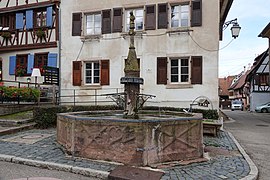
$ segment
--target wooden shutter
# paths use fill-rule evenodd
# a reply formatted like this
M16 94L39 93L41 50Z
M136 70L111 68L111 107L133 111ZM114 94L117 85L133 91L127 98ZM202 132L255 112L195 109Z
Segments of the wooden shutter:
M156 6L154 5L148 5L150 6L146 6L146 14L145 25L145 29L148 30L152 30L156 29Z
M158 57L157 60L157 84L167 84L167 58L165 57Z
M158 29L167 29L168 21L168 17L167 4L159 4L158 7Z
M72 36L81 36L81 28L82 14L80 13L73 13L72 16Z
M10 56L9 59L9 75L15 75L16 61L16 56Z
M103 10L102 13L102 34L111 33L111 10Z
M192 1L192 5L191 10L192 11L191 16L191 26L201 26L202 24L202 1L200 0L194 0L196 1Z
M47 6L46 19L46 26L48 27L52 27L53 25L53 11L52 6L48 7Z
M27 74L30 74L31 76L32 72L34 65L34 54L28 54L27 63Z
M48 53L48 59L47 66L53 67L57 67L57 58L58 54L56 53Z
M191 64L191 84L202 84L202 57L200 56L196 57L192 57Z
M101 63L101 73L100 77L101 75L101 80L100 84L103 85L109 85L110 80L109 71L109 60L102 60Z
M73 86L81 86L81 76L82 62L80 61L73 61Z
M33 27L33 10L27 10L26 13L26 29L32 29Z
M24 14L22 13L16 13L16 29L22 30L24 25L24 20L23 22L24 16Z
M113 9L113 32L122 32L122 8L116 8L118 9Z

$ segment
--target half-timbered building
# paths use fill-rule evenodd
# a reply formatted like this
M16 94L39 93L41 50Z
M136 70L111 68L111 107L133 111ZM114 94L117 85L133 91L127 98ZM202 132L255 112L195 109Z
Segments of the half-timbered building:
M59 62L58 61L59 51L58 47L59 41L59 0L0 0L0 52L1 78L4 80L13 80L25 82L27 78L30 79L33 68L40 68L42 77L38 77L38 82L41 83L46 82L44 77L46 72L50 67L57 71ZM47 77L47 83L53 83L49 82ZM53 82L57 84L57 80Z
M150 105L189 107L192 101L198 97L204 95L210 100L214 108L218 109L218 63L219 41L222 37L222 28L233 0L179 0L175 1L155 0L144 1L140 0L104 0L94 1L82 0L78 1L66 0L61 2L61 33L63 37L61 50L61 95L66 96L76 94L78 98L90 100L96 98L106 101L105 96L94 96L123 91L123 87L120 83L120 78L124 76L124 64L128 54L129 40L129 14L132 10L136 18L135 23L135 46L140 68L140 77L144 78L144 83L141 87L141 93L154 95L157 97L151 100ZM85 98L86 93L93 96Z
M251 69L247 75L247 87L249 88L249 92L250 110L253 111L255 110L255 107L264 103L270 102L270 95L269 74L269 50L267 50L256 58L254 62L254 64Z

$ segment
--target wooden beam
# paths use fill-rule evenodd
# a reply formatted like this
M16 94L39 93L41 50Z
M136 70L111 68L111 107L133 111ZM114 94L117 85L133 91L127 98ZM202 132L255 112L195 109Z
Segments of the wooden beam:
M46 43L40 43L34 44L22 45L18 45L10 46L2 47L0 48L0 52L16 51L23 50L39 49L48 48L57 47L57 42L48 42Z

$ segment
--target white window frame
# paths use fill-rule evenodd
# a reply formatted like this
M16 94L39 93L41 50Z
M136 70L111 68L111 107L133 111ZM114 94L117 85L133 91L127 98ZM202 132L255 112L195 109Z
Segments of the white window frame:
M191 73L191 68L190 57L176 57L174 58L169 58L169 68L168 66L169 70L169 80L170 84L189 84L191 83L190 79ZM173 67L178 69L178 73L173 75L178 76L178 81L176 82L172 82L172 60L178 60L178 66L176 67L177 66ZM188 72L189 73L186 73L182 72L181 68L187 68ZM182 65L182 60L186 60L188 64L188 66L184 65ZM187 76L185 75L189 76L187 77L187 81L182 80L182 76Z
M85 14L85 35L98 35L102 34L102 19L101 12L97 12L93 13L89 13ZM99 17L100 21L98 21L98 19ZM92 32L89 31L92 29ZM93 24L90 23L93 22Z
M144 30L144 21L145 23L144 9L142 6L141 8L127 9L125 11L125 29L127 33L129 31L130 17L130 13L132 10L135 17L135 29L136 31L140 31ZM142 23L142 28L140 29L138 29L138 22ZM141 16L137 15L140 13L137 11L142 11L142 15ZM140 20L142 17L142 21Z
M85 61L84 64L83 69L84 73L82 74L84 74L83 79L84 77L84 84L87 85L100 85L100 79L101 81L100 76L101 66L100 61ZM95 70L97 70L94 65L97 64L98 64L98 75L99 76L95 76ZM89 69L87 68L87 64L91 64L91 69ZM98 82L94 82L94 79L97 77L98 77ZM88 82L87 80L88 76L91 80L91 82ZM90 71L90 75L88 75L87 71Z
M185 27L189 27L190 25L190 15L191 17L190 12L191 14L190 5L188 4L173 4L171 5L170 6L170 27L172 28ZM177 23L178 21L178 26L175 26L173 22L173 16L172 18L173 12L173 7L178 7L178 13L176 10L175 15L175 17L174 18ZM185 19L187 22L187 24L186 25L182 25L182 22L183 24ZM186 17L188 18L185 18L181 17L185 14L187 14Z

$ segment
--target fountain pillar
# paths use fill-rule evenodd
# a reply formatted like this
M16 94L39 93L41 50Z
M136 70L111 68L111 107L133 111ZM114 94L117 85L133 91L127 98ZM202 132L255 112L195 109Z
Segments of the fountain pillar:
M138 94L140 94L140 84L143 84L143 78L140 78L140 69L138 64L138 60L136 54L134 42L135 30L134 32L135 26L135 17L131 11L130 14L130 28L129 32L130 38L130 43L128 56L126 61L125 62L125 66L124 73L125 71L125 76L120 79L121 84L124 84L124 88L126 99L125 97L125 101L124 116L128 118L136 118L139 116L137 115L138 109Z

